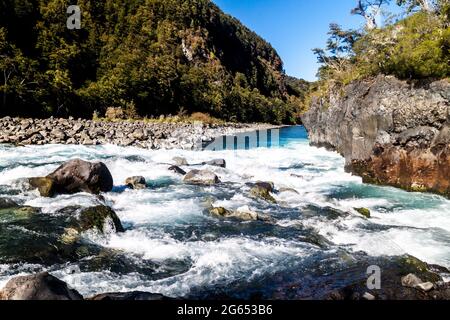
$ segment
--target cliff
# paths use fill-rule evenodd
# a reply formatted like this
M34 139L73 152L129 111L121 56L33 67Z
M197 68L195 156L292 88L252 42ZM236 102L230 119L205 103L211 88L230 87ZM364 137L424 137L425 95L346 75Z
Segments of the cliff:
M450 85L449 80L410 82L399 80L392 76L379 76L373 79L356 81L344 87L331 87L326 96L313 98L309 111L301 118L309 133L311 143L316 146L323 146L337 151L345 157L347 170L362 177L365 182L393 186L412 191L428 191L450 196Z

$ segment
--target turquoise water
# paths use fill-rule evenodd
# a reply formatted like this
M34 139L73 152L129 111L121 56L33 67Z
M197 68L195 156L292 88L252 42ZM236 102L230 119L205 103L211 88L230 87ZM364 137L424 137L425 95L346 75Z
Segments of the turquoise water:
M395 188L366 185L360 179L344 172L344 159L336 153L309 146L306 132L303 127L290 127L281 129L279 145L271 148L255 148L248 150L198 151L164 150L156 151L110 146L93 147L56 145L20 147L0 146L0 196L10 198L24 205L41 208L43 216L49 219L56 216L59 209L75 205L88 207L100 203L96 197L86 194L59 196L53 199L42 198L34 192L24 192L16 182L18 178L45 175L53 170L63 161L77 157L92 161L104 161L114 176L115 189L104 195L106 201L117 213L126 228L123 234L109 233L103 236L90 233L83 234L84 239L108 252L115 251L121 259L106 259L101 253L75 261L52 264L24 262L12 265L2 262L0 253L0 286L14 275L48 270L84 294L89 295L102 292L138 290L156 292L175 297L207 298L219 296L280 298L289 296L286 287L293 282L304 283L294 297L319 297L322 292L349 284L362 275L348 272L358 263L363 267L372 264L374 259L409 253L429 263L450 267L450 201L437 195L406 192ZM227 160L227 169L203 166L214 171L223 183L212 187L200 187L183 184L181 177L166 169L174 156L183 156L192 164L216 158ZM268 215L275 223L216 220L205 212L209 203L230 209L247 209ZM277 189L290 188L296 191L275 193L276 205L250 197L248 184L257 181L273 181ZM123 184L126 177L142 174L148 180L148 189L138 191L124 189ZM354 207L368 207L372 212L372 219L366 219L354 211Z

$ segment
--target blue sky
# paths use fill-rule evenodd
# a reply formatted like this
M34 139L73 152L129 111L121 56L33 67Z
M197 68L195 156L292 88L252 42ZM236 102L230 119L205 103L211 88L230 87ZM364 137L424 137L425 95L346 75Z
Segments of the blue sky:
M356 0L213 0L223 11L237 18L244 24L272 44L282 58L287 74L308 80L315 80L318 65L315 57L311 50L317 47L325 47L329 23L335 22L347 28L359 28L365 23L361 16L351 16L350 11L355 6Z

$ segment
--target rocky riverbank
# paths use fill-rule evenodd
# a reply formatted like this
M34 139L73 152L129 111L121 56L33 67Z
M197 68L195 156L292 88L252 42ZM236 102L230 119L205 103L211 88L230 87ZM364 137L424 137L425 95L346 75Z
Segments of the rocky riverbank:
M362 81L357 81L343 88L331 88L326 96L313 99L310 109L302 118L303 122L309 133L311 144L318 146L323 146L337 151L345 157L348 170L357 175L362 176L365 182L393 186L412 191L428 191L450 196L450 82L446 80L411 83L399 80L393 77L380 75L376 78Z
M272 128L273 126L265 124L241 124L229 123L221 125L216 124L166 123L156 123L140 121L126 121L110 122L68 118L64 119L53 118L45 119L25 119L5 117L0 119L0 143L23 145L66 144L96 145L111 144L122 146L132 146L151 149L169 149L174 148L188 150L193 150L203 143L212 141L215 137L234 134L241 132Z

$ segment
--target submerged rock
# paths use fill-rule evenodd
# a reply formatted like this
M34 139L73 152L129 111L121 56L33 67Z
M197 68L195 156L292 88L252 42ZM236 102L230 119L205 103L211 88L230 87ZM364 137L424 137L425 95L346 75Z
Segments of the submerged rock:
M208 170L192 170L186 174L184 178L184 182L192 184L201 185L213 185L219 183L220 183L220 181L217 175L212 172Z
M173 160L175 166L187 166L189 165L188 161L184 158L180 157L175 157L171 160Z
M147 188L146 187L146 181L144 177L140 176L133 176L135 177L130 177L126 179L125 184L129 187L133 189L139 190Z
M186 171L185 171L178 166L174 166L176 165L169 167L168 170L171 171L175 172L176 173L182 175L186 175Z
M6 198L0 198L0 210L3 209L18 207L18 204L14 201L10 199Z
M66 283L58 279L46 272L34 275L12 278L0 292L0 300L83 300L83 297L75 290L69 288Z
M277 203L277 202L274 197L270 194L271 191L269 190L273 190L272 188L268 188L269 185L263 186L265 185L255 185L255 186L251 188L250 193L253 197L260 198L272 203Z
M219 167L226 168L226 161L223 159L215 159L213 160L208 161L201 163L204 165L216 166Z
M356 211L362 215L367 218L370 218L371 216L371 211L369 209L365 208L354 208L355 212Z

